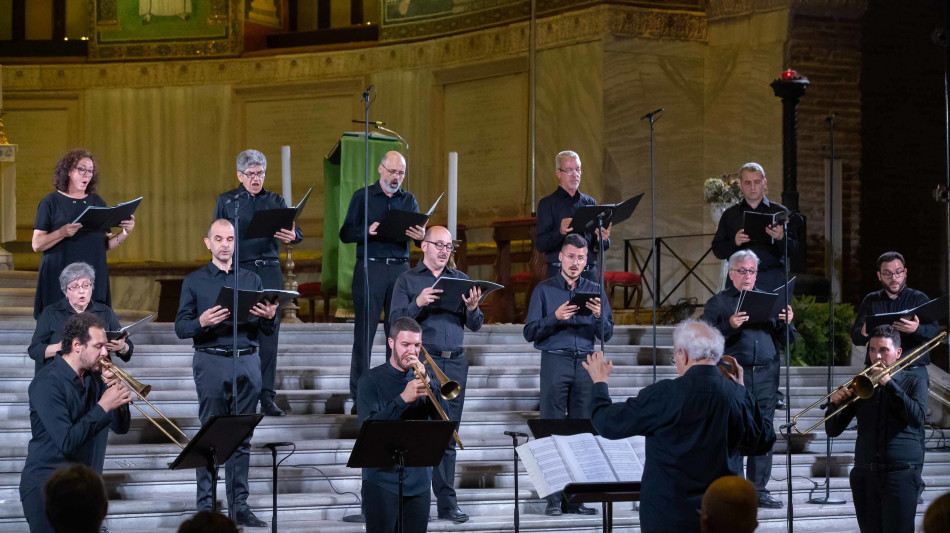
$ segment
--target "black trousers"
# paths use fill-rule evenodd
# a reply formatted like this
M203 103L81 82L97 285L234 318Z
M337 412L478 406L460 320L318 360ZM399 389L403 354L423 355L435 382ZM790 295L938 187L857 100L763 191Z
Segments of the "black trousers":
M893 471L878 471L858 466L854 467L850 474L850 483L859 527L862 533L913 533L915 529L915 521L921 465L911 465L910 468Z
M355 401L359 379L364 371L370 367L372 345L378 326L380 313L385 311L384 328L387 338L389 331L389 311L394 284L399 275L409 269L408 262L397 264L389 264L369 261L369 293L365 291L363 262L361 258L357 258L352 283L352 292L355 316L354 339L351 362L350 381L350 397ZM368 309L369 323L366 322L366 313ZM368 332L369 343L366 342L366 332Z
M261 332L258 338L260 346L258 351L261 362L261 386L260 399L261 403L273 402L276 394L276 368L279 330L280 326L280 311L275 317L275 327L273 333L268 335ZM256 273L261 277L264 289L283 289L283 278L280 263L270 263L263 265L255 265L254 260L246 262L242 261L241 267Z
M432 484L432 489L437 501L437 510L442 511L448 511L457 507L457 497L455 487L456 446L454 439L450 439L441 463L433 469ZM448 403L447 415L450 420L460 421L463 409L469 364L464 353L452 358L445 358L438 356L437 352L427 347L428 351L435 362L448 378L458 382L461 387L461 393ZM433 380L433 387L437 386Z
M47 518L45 511L45 496L43 486L38 486L26 494L21 496L21 503L24 510L24 514L29 526L31 533L56 533Z
M780 364L777 360L766 365L758 366L744 366L744 386L753 392L763 417L773 420L777 401L777 394L780 376ZM746 457L746 479L753 483L759 495L766 495L771 492L766 488L770 478L773 460L773 451L771 448L765 455Z
M398 495L388 491L371 482L363 481L361 490L365 519L366 533L394 533L397 527L398 511ZM430 503L430 497L427 491L413 496L403 496L404 510L403 516L404 533L426 533L428 524Z
M196 351L193 360L193 371L199 402L199 420L203 424L214 415L233 414L232 401L233 364L237 362L237 414L255 414L261 388L261 368L259 355L255 354L233 358ZM247 507L246 501L249 493L248 480L250 457L250 435L237 449L225 465L226 489L229 509L239 511ZM212 476L205 468L196 468L197 494L196 502L198 511L211 510L212 506L211 496Z
M595 264L588 269L584 270L580 276L584 278L599 284L600 283L598 270ZM556 276L560 273L561 267L559 264L551 263L547 263L546 275L546 279Z

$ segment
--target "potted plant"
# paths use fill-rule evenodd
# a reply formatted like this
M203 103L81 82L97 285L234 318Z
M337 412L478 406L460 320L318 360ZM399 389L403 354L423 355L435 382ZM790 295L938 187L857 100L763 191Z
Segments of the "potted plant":
M703 189L704 193L704 202L710 205L710 214L714 223L718 225L720 219L724 211L729 207L741 201L743 197L739 184L738 173L732 173L713 178L709 178L705 180Z

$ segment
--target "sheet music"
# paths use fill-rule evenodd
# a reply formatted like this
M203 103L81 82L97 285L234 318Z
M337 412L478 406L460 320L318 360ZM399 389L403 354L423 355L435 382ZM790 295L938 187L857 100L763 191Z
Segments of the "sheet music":
M517 447L519 457L524 465L529 478L536 491L541 498L562 490L565 485L574 481L563 460L553 439L549 438L544 438L530 441Z
M573 475L574 481L579 483L598 482L614 482L618 480L606 458L597 445L594 436L589 433L566 436L557 434L552 436L562 454L564 462Z
M609 462L617 481L640 481L643 473L643 465L634 448L633 442L629 439L611 440L598 435L595 439Z

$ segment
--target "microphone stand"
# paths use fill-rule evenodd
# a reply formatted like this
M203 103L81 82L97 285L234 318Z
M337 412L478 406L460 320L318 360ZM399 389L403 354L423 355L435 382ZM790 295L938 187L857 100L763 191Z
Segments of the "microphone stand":
M361 101L364 103L364 112L365 116L364 127L364 224L363 239L364 243L363 264L364 274L363 278L365 298L369 298L368 248L369 225L368 221L369 175L369 110L371 103L370 96L370 92L373 88L372 84L363 94ZM371 364L371 356L372 352L369 335L369 322L370 318L369 313L369 305L364 305L364 330L362 333L364 337L364 346L368 354L369 361L367 365ZM356 403L356 397L352 400Z
M514 509L513 513L514 517L514 533L520 533L520 520L519 497L519 471L518 460L519 456L517 451L518 441L518 437L523 437L528 438L527 434L521 432L505 431L504 434L510 436L512 439L513 446L514 488Z
M643 115L639 120L649 119L650 129L650 150L651 172L651 229L653 266L654 298L652 318L652 374L653 384L657 379L657 319L659 295L658 249L656 241L656 205L655 194L656 190L655 179L655 122L660 119L663 108Z
M834 240L834 207L835 197L834 193L835 145L835 116L833 112L826 119L829 125L830 139L829 192L829 213L828 220L829 236L828 253L829 307L829 345L827 369L827 393L831 393L834 379L833 372L835 352L835 327L834 323L835 305L834 283L835 275ZM826 434L825 479L825 495L811 498L806 502L812 504L818 504L841 505L847 503L842 499L830 497L830 461L832 445L832 438ZM785 412L789 413L790 409Z
M605 314L608 303L606 299L605 281L604 245L602 236L603 234L603 212L597 216L598 228L598 241L599 255L598 259L600 291L601 308L600 323L600 352L605 355L604 341L605 337Z
M786 217L783 223L783 247L785 282L785 307L786 319L784 328L785 344L785 368L786 372L785 395L787 406L785 410L786 418L786 424L781 427L785 430L786 448L786 476L788 500L787 515L787 525L788 533L793 533L793 515L792 457L791 450L791 433L792 429L791 416L790 375L790 327L787 315L790 297L787 285L789 278L789 255L788 250L789 232L789 225L788 221L790 217Z
M235 207L234 212L233 228L234 234L234 252L232 256L233 286L233 298L232 305L233 313L231 317L232 323L232 383L231 387L232 399L232 414L238 415L237 400L237 387L238 383L237 378L238 340L238 319L237 315L239 302L239 250L240 244L239 233L239 212L241 207L240 200L243 193L239 192L234 198L234 203ZM236 517L234 511L230 505L228 508L228 515L233 521ZM217 484L217 479L212 479L212 483Z

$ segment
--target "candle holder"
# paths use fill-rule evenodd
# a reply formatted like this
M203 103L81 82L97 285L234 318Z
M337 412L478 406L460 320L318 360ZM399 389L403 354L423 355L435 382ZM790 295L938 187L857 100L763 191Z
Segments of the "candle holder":
M295 264L292 257L293 245L286 244L286 255L284 281L284 290L297 292L298 285L294 271ZM293 299L284 306L280 320L284 323L300 323L302 322L297 315L299 308Z

